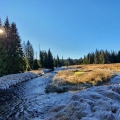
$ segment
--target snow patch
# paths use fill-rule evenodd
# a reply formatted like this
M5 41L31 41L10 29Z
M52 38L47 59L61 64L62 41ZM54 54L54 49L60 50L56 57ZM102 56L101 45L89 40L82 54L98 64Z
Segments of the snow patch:
M120 86L118 85L113 85L111 86L101 86L93 87L89 89L78 92L75 96L74 94L73 96L68 104L64 105L60 105L53 108L49 111L47 116L46 116L45 120L56 120L54 119L61 120L73 120L73 119L77 120L81 119L82 120L120 120Z
M0 88L1 90L8 89L10 86L15 85L23 81L24 81L38 77L37 76L37 75L31 72L27 72L25 73L20 73L16 74L6 75L2 77L0 77Z

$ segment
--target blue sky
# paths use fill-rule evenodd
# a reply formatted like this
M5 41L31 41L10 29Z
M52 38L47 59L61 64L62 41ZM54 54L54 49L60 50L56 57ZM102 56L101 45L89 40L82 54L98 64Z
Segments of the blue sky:
M106 50L106 49L110 51L113 50L117 51L120 50L120 0L0 0L1 7L0 8L0 17L4 23L7 15L10 22L15 22L17 25L18 31L21 38L22 42L29 40L33 46L35 52L39 50L39 44L41 50L46 50L46 51L50 48L54 57L58 54L60 58L69 58L67 57L75 58L79 58L85 56L89 52L94 52L96 48Z

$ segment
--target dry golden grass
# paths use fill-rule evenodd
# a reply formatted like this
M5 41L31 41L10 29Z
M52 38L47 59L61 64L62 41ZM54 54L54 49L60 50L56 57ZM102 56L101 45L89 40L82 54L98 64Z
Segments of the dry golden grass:
M102 69L106 69L116 71L120 71L120 63L116 63L114 64L93 64L83 65L79 65L69 66L69 68L81 68L87 70L91 70L99 68Z
M77 67L81 68L81 70L85 71L81 73L83 74L75 74L76 71L74 70L67 70L58 72L58 76L57 74L54 78L54 80L59 79L63 80L62 81L62 82L67 83L77 84L90 82L91 83L94 85L98 84L100 82L106 81L110 79L110 78L114 76L114 75L111 70L119 70L120 64L119 65L115 64L117 65L106 64L108 65L104 64L106 65L97 65L93 64L95 65L88 65L72 66L75 68L79 68Z
M42 70L31 70L33 71L29 71L38 75L41 75L42 74Z

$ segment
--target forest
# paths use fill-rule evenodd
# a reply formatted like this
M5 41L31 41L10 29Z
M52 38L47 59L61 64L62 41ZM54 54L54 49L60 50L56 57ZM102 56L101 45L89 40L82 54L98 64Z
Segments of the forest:
M1 34L0 35L0 76L11 74L19 73L32 70L36 70L39 68L46 68L54 70L54 67L67 66L71 65L88 64L102 64L119 63L120 61L120 51L117 52L113 51L110 52L106 50L97 50L96 48L95 52L93 52L89 53L82 58L82 57L78 59L73 59L69 57L68 59L64 59L62 56L61 60L57 54L57 57L53 57L50 47L47 52L44 50L40 50L39 53L39 59L35 59L35 52L33 47L29 40L26 42L21 43L21 38L20 38L16 24L14 22L10 23L8 17L7 17L4 23L5 24L2 24L2 20L0 18L0 30L1 28L4 32Z

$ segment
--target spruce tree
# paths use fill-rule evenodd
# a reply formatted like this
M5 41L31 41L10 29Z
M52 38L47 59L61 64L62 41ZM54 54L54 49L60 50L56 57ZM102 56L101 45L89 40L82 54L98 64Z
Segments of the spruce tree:
M26 50L26 53L25 51L26 55L27 60L28 58L29 64L31 69L33 69L34 59L34 51L32 46L29 40L28 40L26 44L26 48L25 46Z
M40 64L42 68L43 66L43 53L44 52L40 51Z
M48 55L46 51L40 51L40 64L42 68L48 68Z
M57 56L57 67L61 67L61 65L60 60L58 54Z
M117 62L120 63L120 51L119 49L117 56Z
M5 37L4 38L2 34L0 34L0 77L6 74L7 74L6 68L7 70L7 64L6 59L7 61L7 55L6 50L4 45ZM2 25L2 23L0 19L0 28Z
M57 61L54 57L53 62L54 60L54 67L57 67Z
M23 66L23 61L24 63L23 57L23 53L21 44L21 40L19 34L15 23L13 23L10 25L8 17L7 16L5 23L4 22L5 34L5 39L4 44L7 56L6 63L7 61L7 74L11 74L15 73L22 72L24 71Z
M22 49L20 36L19 36L17 28L15 23L12 23L10 29L9 36L10 40L9 43L9 47L8 52L9 56L8 56L10 61L9 62L9 68L11 69L10 72L10 73L14 73L23 72L24 71L22 67L23 63L23 53Z
M99 64L100 63L99 54L100 56L99 51L99 50L96 49L94 59L95 64Z
M38 60L36 59L34 60L33 69L36 70L40 67L40 64Z
M64 62L63 55L61 61L61 66L64 66Z
M48 68L54 70L54 66L53 57L51 52L49 48L48 53Z

